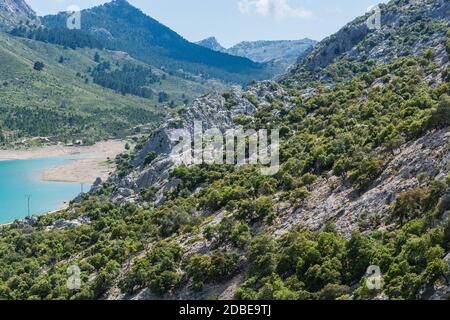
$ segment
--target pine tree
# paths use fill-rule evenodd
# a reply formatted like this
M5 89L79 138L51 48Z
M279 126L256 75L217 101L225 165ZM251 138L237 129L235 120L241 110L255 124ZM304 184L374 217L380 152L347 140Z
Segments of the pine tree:
M94 61L98 63L100 62L100 56L98 52L96 52L94 57Z
M34 63L34 70L41 71L43 70L45 66L43 62L38 61Z

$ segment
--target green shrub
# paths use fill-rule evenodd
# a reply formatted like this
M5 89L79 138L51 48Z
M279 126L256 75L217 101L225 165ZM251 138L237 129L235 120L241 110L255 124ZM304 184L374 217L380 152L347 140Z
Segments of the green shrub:
M379 175L382 172L384 163L381 159L375 158L365 158L360 162L359 162L356 168L352 171L350 173L348 177L351 183L359 190L364 190L368 188L374 181Z
M438 105L436 110L433 112L431 117L428 122L428 128L445 128L445 127L450 125L450 97L445 94L441 96L440 101Z
M417 188L406 192L399 195L394 204L392 208L392 217L402 225L407 221L414 219L419 218L423 216L425 212L425 202L428 196L427 191L421 188Z
M154 151L152 151L148 153L145 158L144 161L143 165L144 167L147 166L153 162L157 157L158 156L156 152Z

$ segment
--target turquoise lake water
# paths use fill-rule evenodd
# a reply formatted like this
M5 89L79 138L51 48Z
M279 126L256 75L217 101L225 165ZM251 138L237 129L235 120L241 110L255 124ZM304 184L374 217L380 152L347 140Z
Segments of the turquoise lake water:
M0 224L8 223L18 219L24 219L28 214L28 210L27 195L31 195L30 202L30 209L31 215L36 214L41 214L58 209L63 206L64 202L68 202L77 196L81 191L81 185L77 183L48 182L40 180L42 174L45 169L62 165L74 160L79 156L68 156L28 160L22 160L0 161ZM84 191L88 191L90 187L89 185L84 185Z

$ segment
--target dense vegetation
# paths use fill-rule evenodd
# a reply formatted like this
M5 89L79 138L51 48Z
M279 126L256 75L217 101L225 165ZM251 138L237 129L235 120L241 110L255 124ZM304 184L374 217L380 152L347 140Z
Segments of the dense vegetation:
M416 186L395 194L390 206L381 216L374 212L361 215L353 233L346 236L330 223L315 232L302 225L290 226L282 236L274 236L274 226L284 213L275 206L280 203L295 211L309 198L316 181L328 182L329 175L338 176L341 184L352 186L352 196L359 197L373 188L381 174L405 143L416 140L431 131L447 130L450 125L450 85L447 70L440 70L436 63L436 52L432 49L415 56L404 56L385 63L337 61L322 71L335 73L333 86L326 86L309 77L300 85L295 85L297 77L284 78L291 105L287 106L282 97L270 98L272 104L264 106L258 97L248 94L242 97L260 108L253 117L241 116L234 120L247 128L281 128L281 169L275 176L263 176L258 166L201 165L175 168L169 176L179 182L171 191L166 190L164 203L153 206L156 193L155 186L142 189L135 203L114 204L107 199L119 187L109 182L59 213L39 217L35 223L29 220L0 228L0 299L93 299L122 294L131 295L145 289L159 297L176 297L177 289L189 287L193 292L203 292L211 285L229 280L239 273L246 277L235 293L236 299L369 299L381 294L392 299L420 299L432 285L450 285L448 262L442 260L450 250L450 219L444 214L450 210L450 174L436 176L418 172ZM382 290L368 289L366 271L369 265L378 265L383 275ZM116 159L119 178L126 176L133 167L134 152L130 150ZM69 290L66 284L68 267L76 265L81 269L81 290ZM75 219L80 217L88 218L90 222L82 226L63 229L53 226L57 219ZM208 245L206 252L194 254L188 252L189 245ZM140 167L146 169L158 155L149 151ZM237 104L230 94L223 93L227 107ZM303 88L309 86L315 88L311 94L305 94ZM139 141L135 149L142 149L145 142Z
M424 57L419 59L402 58L388 65L376 67L332 89L320 88L320 93L306 98L292 88L290 94L298 107L287 111L281 101L274 100L269 109L261 108L253 119L240 119L248 127L283 126L282 169L275 177L262 176L257 167L202 166L180 167L174 170L171 176L180 180L178 187L166 196L168 200L157 209L146 203L154 199L155 189L142 190L142 207L129 204L120 207L99 200L98 196L111 194L115 186L107 185L69 210L59 214L40 217L36 226L32 228L21 222L2 228L0 240L0 296L4 298L63 299L90 299L102 297L113 286L118 286L123 293L131 294L142 288L149 288L154 294L163 295L186 283L194 291L201 291L210 283L224 281L239 272L245 272L246 280L236 292L236 299L339 299L366 299L378 294L362 285L355 290L353 285L365 282L365 271L370 264L379 265L384 276L383 293L391 298L416 299L429 284L446 283L447 265L441 260L450 247L450 221L434 224L449 207L450 176L445 180L428 180L422 187L399 194L387 217L382 218L374 224L391 226L384 230L368 232L367 226L361 224L361 231L346 239L330 225L317 232L311 232L301 226L276 239L255 226L262 225L268 228L278 216L273 203L277 194L296 207L308 196L311 185L330 170L350 182L363 193L400 145L409 140L418 138L430 129L448 127L450 85L447 81L433 89L421 80L424 75L433 72L432 63ZM192 242L210 240L214 249L211 253L189 256L177 240L187 234L193 234ZM58 217L73 219L81 215L89 216L90 224L72 229L47 229ZM67 268L75 264L81 267L82 291L71 291L66 288ZM215 212L225 209L224 217L217 224L209 225L211 217L200 212ZM119 159L119 167L126 173L132 153ZM122 267L131 263L131 268L125 272ZM149 164L157 154L149 154ZM204 238L197 236L202 228ZM381 81L384 86L373 86Z
M13 28L10 32L12 36L22 37L39 41L60 45L67 48L75 49L80 48L103 49L105 46L102 41L86 33L80 32L76 30L71 30L67 28L47 28L41 27L31 28L24 25Z
M393 204L391 219L399 228L391 231L376 231L369 235L356 232L347 240L329 225L319 232L311 232L300 227L277 239L263 233L253 237L251 229L247 225L248 217L235 216L228 236L221 225L231 222L222 221L218 235L230 243L227 249L219 249L207 255L184 256L182 247L173 242L174 235L192 232L205 219L195 214L195 202L177 199L157 209L140 209L131 204L119 208L110 203L102 203L95 197L90 197L72 211L57 215L41 217L34 229L19 223L1 230L0 297L7 299L91 299L101 297L119 279L119 287L127 294L146 287L160 296L187 281L193 290L200 291L206 283L227 280L240 269L240 256L244 253L248 263L248 278L235 295L240 299L348 299L354 284L366 281L364 277L368 265L375 264L381 266L384 276L383 291L392 298L415 299L424 288L438 282L446 283L447 265L441 258L450 248L450 221L436 227L433 222L448 205L442 202L442 196L450 190L450 176L445 182L432 181L427 189L411 191L413 195L403 195ZM47 230L47 226L61 216L69 219L86 214L91 220L90 225L66 230ZM82 291L67 290L67 267L77 264L81 269ZM378 293L362 286L353 293L355 299L370 298ZM124 278L120 277L121 267L139 255ZM412 213L404 220L399 220L396 213L400 210ZM413 206L420 208L418 216L409 210ZM407 196L410 200L406 205L402 198ZM101 192L108 192L107 185ZM147 252L143 257L139 252Z
M152 98L154 93L148 86L149 85L160 81L160 79L157 75L153 74L151 69L143 67L144 66L124 64L121 69L111 70L111 64L108 62L103 62L98 64L93 70L91 74L93 78L94 83L98 84L104 87L112 89L123 94L134 94L134 95L146 98Z

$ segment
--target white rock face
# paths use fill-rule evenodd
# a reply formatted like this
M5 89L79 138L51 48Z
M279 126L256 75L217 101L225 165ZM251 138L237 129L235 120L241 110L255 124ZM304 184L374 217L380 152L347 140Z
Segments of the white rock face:
M24 25L27 21L31 22L35 22L36 18L36 14L27 3L23 0L0 0L0 27L4 26L9 27L20 24L21 21Z
M413 54L419 55L429 48L438 48L446 36L444 31L431 33L425 37L418 37L410 46L398 44L398 36L407 36L407 31L401 28L403 21L419 16L433 19L447 25L450 7L450 2L446 0L420 1L411 1L395 2L399 9L395 11L389 8L394 2L387 3L387 7L382 7L381 24L380 29L370 30L366 23L370 15L369 13L365 16L357 19L348 24L336 33L314 47L313 51L305 60L301 60L299 65L290 70L289 76L295 75L304 68L311 70L318 71L333 62L351 60L363 62L372 59L380 63L386 63L401 56ZM448 55L439 53L436 62L440 67L445 67L448 63ZM300 84L302 79L298 79L292 84Z
M127 173L126 177L113 176L110 180L118 188L116 193L112 195L112 200L117 202L132 201L143 188L154 187L158 190L156 204L160 203L164 200L163 193L166 187L170 189L175 187L176 183L169 181L169 172L178 164L176 159L170 155L177 143L170 140L171 132L178 129L183 129L190 133L192 140L194 132L194 122L201 122L203 131L213 128L218 128L223 134L226 130L237 127L233 120L238 116L250 116L256 113L259 107L268 105L272 99L286 97L286 95L281 87L269 81L265 81L252 86L244 93L238 86L231 89L228 101L234 101L233 105L227 105L226 100L223 96L217 93L208 94L195 100L191 106L176 117L169 120L152 134L143 149L138 152L132 162L134 168ZM149 152L154 152L158 155L149 166L144 167L144 162ZM261 103L257 107L247 99L248 95L258 97ZM285 98L285 105L290 106L289 98Z
M335 224L338 230L349 236L352 231L358 230L360 220L368 220L372 214L379 219L387 217L390 206L395 200L398 195L405 191L419 187L421 184L416 177L419 173L425 174L431 178L444 178L450 171L450 135L447 128L426 135L415 141L406 144L395 158L389 162L379 177L365 193L359 194L350 186L337 177L333 177L321 180L316 183L310 196L301 207L292 212L288 210L279 221L276 228L275 235L280 235L290 230L293 226L301 224L317 230L330 223ZM386 227L380 225L375 227Z
M53 222L52 226L48 227L48 230L55 229L64 229L76 227L83 225L86 225L90 223L90 221L89 217L85 216L80 216L79 218L72 220L59 219Z

